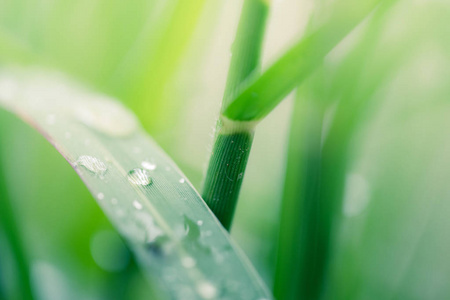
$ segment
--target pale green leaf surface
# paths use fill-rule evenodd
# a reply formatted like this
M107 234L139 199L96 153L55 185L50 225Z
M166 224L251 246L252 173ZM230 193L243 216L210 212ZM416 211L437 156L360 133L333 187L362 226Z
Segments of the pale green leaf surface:
M234 244L193 187L177 167L140 127L134 115L110 98L87 91L56 74L34 71L30 73L9 71L0 73L0 104L37 128L69 162L85 183L106 215L132 248L142 268L152 281L157 282L166 290L170 298L185 299L267 299L272 297L245 257ZM129 175L134 170L134 176Z

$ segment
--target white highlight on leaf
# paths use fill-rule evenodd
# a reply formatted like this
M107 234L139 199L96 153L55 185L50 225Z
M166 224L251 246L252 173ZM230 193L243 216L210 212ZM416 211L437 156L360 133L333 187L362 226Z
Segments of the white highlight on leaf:
M361 213L367 206L369 202L370 194L370 188L368 183L366 179L362 175L355 173L347 174L345 189L343 207L343 214L349 217L355 216Z

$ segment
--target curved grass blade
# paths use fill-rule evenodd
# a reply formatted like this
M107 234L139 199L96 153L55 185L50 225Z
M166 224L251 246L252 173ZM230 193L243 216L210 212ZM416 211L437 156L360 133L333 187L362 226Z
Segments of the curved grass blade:
M223 115L229 119L237 121L256 121L264 118L294 89L304 81L320 64L326 55L381 3L394 0L369 0L365 1L343 0L336 3L336 8L329 20L321 26L304 37L290 49L260 76L253 79L234 99L223 112Z
M268 299L272 297L254 270L207 207L199 195L178 168L144 132L132 114L119 104L105 96L94 94L56 75L42 72L25 73L14 71L0 72L0 104L37 128L66 159L80 176L105 213L133 250L141 267L151 280L159 284L172 299Z

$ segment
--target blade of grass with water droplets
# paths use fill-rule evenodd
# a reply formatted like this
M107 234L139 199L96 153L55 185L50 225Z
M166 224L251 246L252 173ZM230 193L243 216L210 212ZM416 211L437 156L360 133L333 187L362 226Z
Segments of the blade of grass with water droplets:
M0 104L16 114L39 130L71 164L94 196L105 213L133 250L141 266L152 280L160 284L173 299L249 299L272 298L254 270L207 207L199 195L178 168L144 132L140 127L133 114L116 102L104 96L94 94L56 74L41 72L25 73L5 70L0 76Z

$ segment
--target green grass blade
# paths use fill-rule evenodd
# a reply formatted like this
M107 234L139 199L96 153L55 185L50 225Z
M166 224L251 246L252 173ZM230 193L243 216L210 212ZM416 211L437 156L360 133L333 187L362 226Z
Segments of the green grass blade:
M180 67L180 63L184 57L191 43L207 3L205 0L179 0L164 2L164 7L156 24L149 28L145 29L132 49L125 57L123 63L116 72L109 85L122 99L126 99L142 120L146 120L144 127L152 130L165 128L168 122L166 118L160 116L169 108L172 102L164 98L168 85Z
M0 230L4 230L5 237L10 247L14 259L15 269L12 280L14 283L16 292L15 296L21 299L33 299L33 297L30 274L30 266L29 262L22 238L21 229L18 224L14 208L10 200L6 183L6 175L0 168ZM2 276L0 279L0 299L7 299L6 292L2 292L3 289L2 284L4 284ZM0 158L2 158L2 150L0 146ZM0 256L0 266L3 265ZM5 125L2 122L0 119L0 125ZM2 271L0 267L0 274ZM2 132L4 127L2 126ZM0 165L2 165L1 160Z
M281 219L278 258L275 285L275 294L278 299L316 299L323 294L328 280L328 270L334 247L334 233L338 225L342 197L348 164L349 151L351 138L371 103L372 97L401 61L398 50L391 49L388 61L380 60L374 53L383 29L386 14L395 0L378 9L365 30L362 38L338 68L331 81L331 87L319 82L318 87L297 99L292 120L291 133ZM340 97L329 134L325 135L322 129L325 109L332 103L333 97ZM366 61L374 61L377 57L376 69L372 69ZM294 272L286 268L292 264L297 265ZM401 44L402 50L407 49L407 45ZM312 89L306 84L305 89Z
M247 0L244 3L238 28L231 52L232 57L228 74L226 88L223 99L222 110L224 110L231 102L247 79L253 74L257 75L260 65L260 60L265 29L267 19L269 10L269 5L267 1L261 0Z
M281 212L276 271L275 273L274 294L277 299L297 299L301 297L308 299L315 299L312 295L316 289L311 280L314 268L308 268L306 264L307 259L313 263L313 256L307 256L317 249L308 244L308 237L316 232L312 230L314 219L314 213L312 213L314 201L307 201L316 197L319 182L321 135L324 112L324 105L320 104L315 94L309 90L310 84L306 83L298 91L293 111L285 179Z
M0 62L4 62L6 61L10 63L13 62L21 64L29 64L36 61L36 55L30 50L28 46L14 36L5 31L0 27Z
M140 266L153 282L161 286L172 299L247 299L272 298L259 277L195 190L178 168L142 130L133 115L118 103L104 96L92 93L58 76L45 73L25 73L5 71L0 76L0 105L7 108L38 129L66 159L79 175L112 223L126 240L136 256Z
M249 156L254 136L254 124L244 124L220 118L217 125L217 131L214 144L207 171L202 195L205 201L227 230L230 228ZM269 7L267 1L261 0L248 0L244 3L234 43L232 49L232 57L222 105L222 113L248 78L253 74L257 74L260 63L261 49Z
M326 23L311 33L306 36L295 45L258 78L257 78L246 87L224 111L224 116L232 120L245 121L259 120L263 118L273 110L282 99L286 96L314 71L321 62L325 55L330 51L353 29L383 0L371 0L365 1L346 0L338 2L334 13Z

